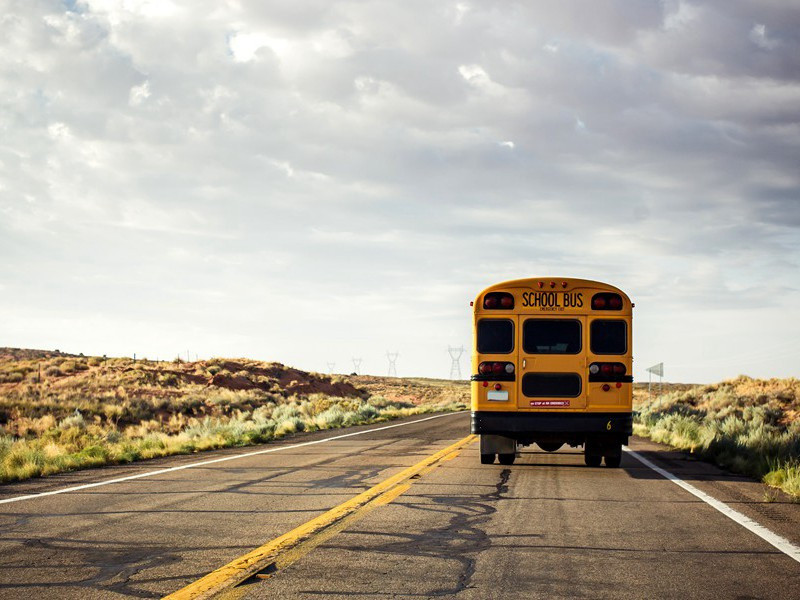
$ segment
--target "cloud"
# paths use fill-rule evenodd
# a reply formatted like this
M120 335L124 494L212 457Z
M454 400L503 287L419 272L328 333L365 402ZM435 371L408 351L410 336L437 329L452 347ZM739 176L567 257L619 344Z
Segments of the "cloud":
M397 347L411 372L446 375L450 360L444 355L441 372L430 367L448 344L470 344L468 302L481 287L497 280L542 273L609 279L660 312L649 317L676 321L699 305L738 311L752 319L768 310L769 336L788 335L778 316L796 301L800 183L797 176L800 12L783 2L596 2L590 15L580 1L541 6L515 2L451 3L335 2L201 3L89 0L69 4L11 1L3 15L0 116L0 274L5 288L0 308L17 344L66 339L86 353L79 331L88 311L111 329L91 342L109 353L147 342L161 354L190 342L210 354L253 354L323 370L325 361ZM135 321L163 324L159 331L137 339ZM659 344L656 334L636 340L643 349ZM113 332L115 322L126 335L123 344ZM717 365L711 378L729 373Z

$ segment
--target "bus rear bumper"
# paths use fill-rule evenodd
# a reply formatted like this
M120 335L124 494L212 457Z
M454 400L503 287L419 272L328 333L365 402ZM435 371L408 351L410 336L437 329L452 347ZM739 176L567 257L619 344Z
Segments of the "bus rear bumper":
M475 434L499 435L513 438L523 443L539 440L559 440L579 442L587 437L602 436L612 436L624 439L623 443L627 443L627 436L632 435L633 418L631 413L557 413L531 412L502 412L472 411L471 416L471 432Z

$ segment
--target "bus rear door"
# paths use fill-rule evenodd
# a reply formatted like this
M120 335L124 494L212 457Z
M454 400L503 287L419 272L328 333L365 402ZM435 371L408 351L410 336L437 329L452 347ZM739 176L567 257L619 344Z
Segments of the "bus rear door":
M585 381L587 336L586 317L569 315L559 316L521 315L518 326L519 369L518 376L517 405L519 409L535 410L552 409L585 409L587 405L587 386Z

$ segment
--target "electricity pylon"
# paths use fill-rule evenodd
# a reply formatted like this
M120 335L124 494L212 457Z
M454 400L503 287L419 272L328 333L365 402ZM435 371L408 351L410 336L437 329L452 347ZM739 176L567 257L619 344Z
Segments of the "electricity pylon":
M336 362L328 362L327 365L329 370L329 374L333 374Z
M462 377L460 366L460 358L465 350L463 346L457 347L452 347L448 346L448 351L452 359L450 375L450 379L456 379L460 380Z
M352 358L352 359L354 366L354 371L356 375L360 375L360 369L362 361L362 358L354 358L356 357Z
M397 377L396 364L397 359L400 353L396 352L389 352L387 351L386 355L389 363L388 370L388 376L393 377Z

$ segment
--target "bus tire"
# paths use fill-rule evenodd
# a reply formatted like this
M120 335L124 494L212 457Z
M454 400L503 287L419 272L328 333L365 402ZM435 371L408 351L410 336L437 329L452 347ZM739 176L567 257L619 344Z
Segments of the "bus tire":
M557 442L537 442L537 445L543 450L547 452L555 452L560 449L563 445L563 443Z
M481 454L480 457L481 464L493 464L495 460L495 456L494 452L489 454Z
M502 465L513 465L515 458L515 453L511 453L509 454L498 454L499 462Z
M604 458L606 467L613 468L618 468L621 463L621 454L615 454L611 455L606 455Z
M602 461L603 457L599 454L589 453L585 452L584 456L585 464L590 467L599 467Z

